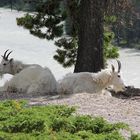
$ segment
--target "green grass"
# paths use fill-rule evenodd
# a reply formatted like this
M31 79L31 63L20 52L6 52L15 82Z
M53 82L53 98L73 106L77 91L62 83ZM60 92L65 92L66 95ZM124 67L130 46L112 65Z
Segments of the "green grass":
M118 123L112 124L103 119L104 118L98 117L94 118L90 116L78 115L76 115L76 109L73 107L52 105L44 106L32 106L34 107L28 106L28 104L24 101L17 101L11 100L13 101L5 101L0 103L0 140L125 140L124 138L119 132L120 129L124 129L129 130L129 126L123 123ZM140 139L139 135L137 135L133 134L130 139L133 140L138 140Z

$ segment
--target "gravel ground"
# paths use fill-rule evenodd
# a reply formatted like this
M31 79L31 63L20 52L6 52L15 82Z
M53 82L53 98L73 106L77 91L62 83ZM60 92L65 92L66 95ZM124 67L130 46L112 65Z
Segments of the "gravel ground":
M57 104L75 106L77 107L77 113L82 114L90 115L95 116L101 116L110 121L111 122L124 122L130 125L131 129L135 132L136 132L140 133L140 98L130 98L124 99L113 97L111 97L107 95L99 95L95 94L81 93L82 94L77 94L69 96L70 97L60 98L51 98L49 99L45 97L36 98L30 99L30 104L32 105L36 105L36 104L40 105Z

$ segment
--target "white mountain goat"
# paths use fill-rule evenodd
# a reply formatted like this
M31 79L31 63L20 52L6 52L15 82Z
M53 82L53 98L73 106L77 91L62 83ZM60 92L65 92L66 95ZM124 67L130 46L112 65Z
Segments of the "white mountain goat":
M8 53L8 51L7 49L2 57L2 60L0 64L0 75L6 74L6 73L14 75L12 79L6 82L3 87L0 88L0 91L18 92L22 92L33 93L33 92L40 93L52 94L57 92L57 83L55 78L52 73L48 68L44 68L39 65L35 64L23 64L22 62L14 60L13 58L9 59L8 58L12 51Z
M125 90L125 86L120 76L121 63L117 59L118 65L118 71L115 71L115 68L112 64L112 69L105 69L97 73L82 72L78 73L71 73L66 75L63 79L59 81L60 89L60 94L65 95L65 94L76 93L86 92L89 93L95 93L102 92L103 89L107 88L112 85L114 90L116 91L116 92Z

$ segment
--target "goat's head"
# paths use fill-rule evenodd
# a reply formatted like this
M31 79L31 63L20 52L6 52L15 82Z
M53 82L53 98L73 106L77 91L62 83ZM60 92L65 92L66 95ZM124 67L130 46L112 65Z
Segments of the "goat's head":
M111 74L112 72L111 77L112 81L111 79L111 85L113 85L113 89L117 92L120 91L124 91L125 89L125 85L122 79L121 78L120 73L121 67L121 63L118 59L117 61L118 65L118 69L119 70L115 71L115 68L112 64L112 70Z
M0 71L1 75L8 73L11 74L11 69L13 62L13 58L10 59L8 58L9 56L12 52L13 51L7 52L10 50L6 50L4 53L4 55L2 55L2 60L0 64Z

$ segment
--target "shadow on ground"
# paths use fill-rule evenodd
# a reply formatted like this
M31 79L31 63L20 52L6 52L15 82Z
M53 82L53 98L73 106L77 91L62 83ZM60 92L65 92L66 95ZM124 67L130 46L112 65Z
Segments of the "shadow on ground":
M140 99L140 88L136 88L133 86L127 86L125 91L121 92L118 92L117 95L114 91L110 90L109 91L111 92L112 96L116 97L117 98L125 99L129 98L134 99Z
M0 92L0 100L4 100L19 99L28 99L26 100L33 98L38 98L42 97L47 99L50 100L60 99L60 100L64 98L64 97L62 97L55 93L56 94L52 93L54 94L42 93L44 94L40 93L35 93L29 94L21 92ZM111 92L112 96L120 99L130 99L134 100L136 99L140 99L140 88L136 88L133 86L130 86L126 87L126 90L122 92L115 93L113 90L109 89L109 92ZM65 95L65 98L70 98L71 95L67 95L66 97Z

